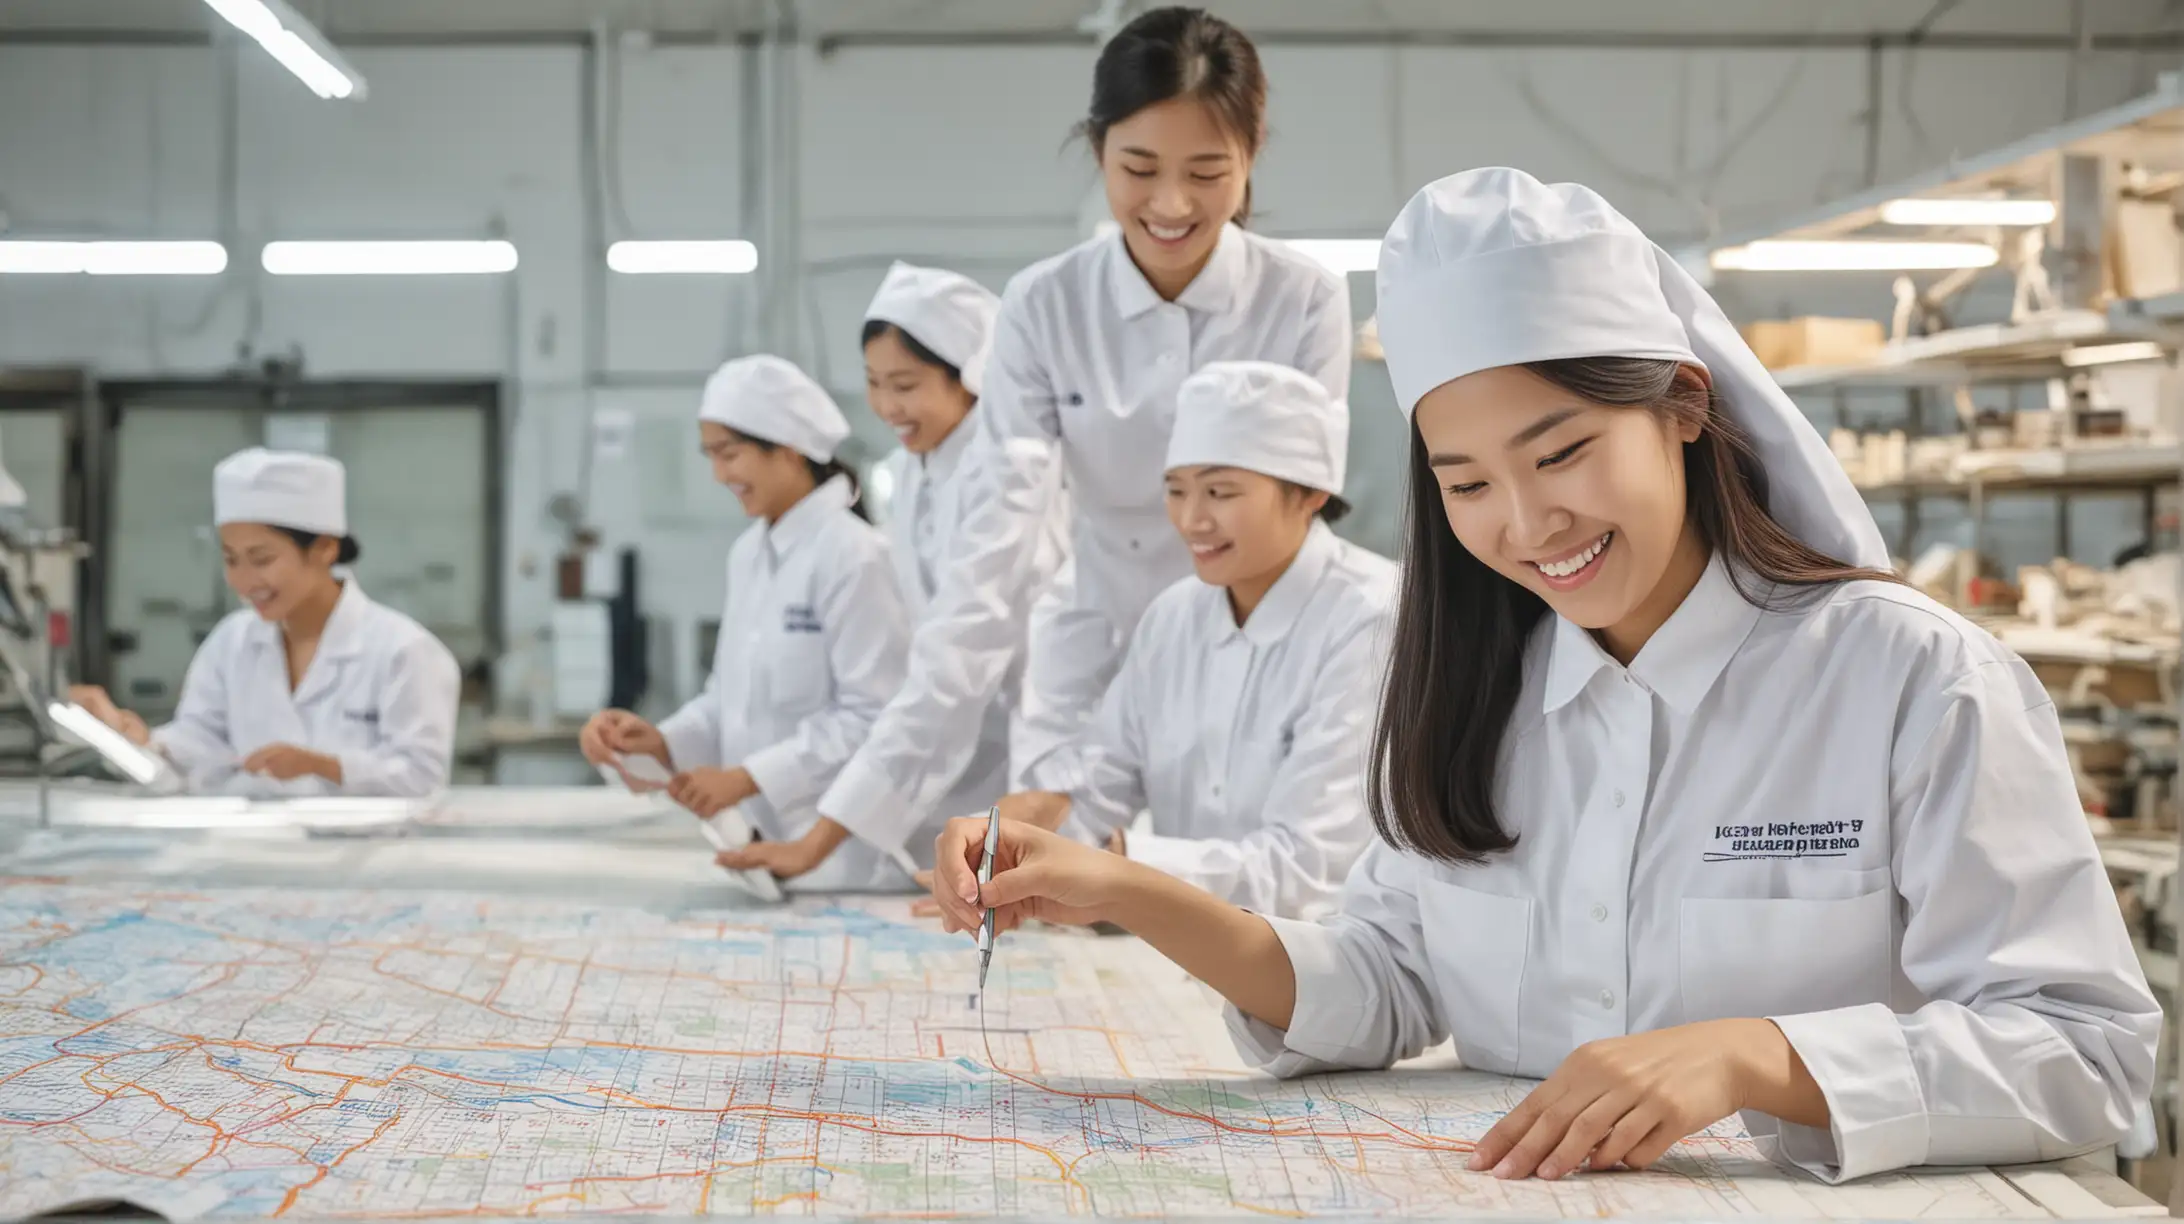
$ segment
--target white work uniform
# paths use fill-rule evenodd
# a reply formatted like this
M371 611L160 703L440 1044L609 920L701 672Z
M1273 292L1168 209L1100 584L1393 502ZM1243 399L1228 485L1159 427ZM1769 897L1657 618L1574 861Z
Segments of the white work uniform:
M347 579L301 682L291 689L282 629L247 609L232 612L217 625L192 659L173 721L153 732L153 745L174 764L192 791L267 797L339 795L418 797L438 791L448 780L460 694L460 669L450 650L414 619L370 600L352 577ZM341 762L343 781L339 786L315 776L282 781L240 771L241 762L260 749L281 743L333 756Z
M1343 880L1374 834L1363 805L1363 775L1380 688L1395 596L1396 567L1386 559L1340 539L1315 521L1301 550L1240 628L1226 590L1190 577L1169 588L1147 609L1092 728L1049 761L1076 758L1070 771L1081 775L1064 832L1097 845L1143 810L1150 813L1154 833L1130 832L1124 842L1128 856L1262 914L1315 918L1331 910Z
M2077 801L2054 707L2029 668L1984 632L1907 587L1864 580L1825 590L1806 604L1767 612L1743 600L1719 560L1626 670L1579 628L1549 615L1530 639L1494 803L1517 846L1476 866L1454 866L1375 844L1347 884L1341 914L1322 927L1270 918L1296 970L1297 1006L1286 1034L1230 1011L1240 1048L1276 1073L1388 1065L1451 1034L1466 1066L1542 1078L1585 1042L1722 1017L1772 1017L1828 1098L1831 1128L1815 1131L1748 1114L1745 1122L1783 1158L1832 1181L1918 1164L1991 1164L2050 1160L2115 1141L2150 1087L2161 1012L2148 992Z
M883 461L894 482L887 529L897 582L914 627L928 616L957 531L966 513L964 459L976 433L968 418L928 453L919 456L899 449ZM1009 791L1012 744L1018 751L1031 735L1016 715L1022 682L1022 640L1030 632L1031 609L1019 606L1010 610L1018 626L1018 649L999 693L988 704L974 754L935 810L946 816L984 810ZM1052 497L1043 543L1034 555L1030 591L1045 592L1067 559L1067 505Z
M1001 688L1022 634L1020 612L1031 603L1031 561L1046 525L1056 464L1062 465L1072 512L1072 574L1057 585L1070 599L1047 629L1032 633L1023 700L1030 718L1050 727L1080 728L1089 721L1145 606L1189 570L1188 555L1165 517L1161 463L1173 420L1175 390L1191 371L1216 360L1259 359L1296 367L1318 378L1337 399L1347 390L1352 338L1347 289L1342 279L1281 243L1226 226L1209 264L1174 302L1162 301L1130 258L1120 234L1093 240L1018 274L1005 292L976 422L963 517L930 615L916 634L907 684L819 808L877 846L900 845L935 811L976 745L988 702Z
M812 805L865 736L873 719L902 681L908 622L881 533L853 515L847 479L835 476L774 521L754 523L733 544L728 561L728 590L713 667L704 691L659 725L675 769L743 767L761 792L740 806L745 819L768 841L790 841L802 836L818 818ZM839 847L819 869L786 884L794 890L907 889L911 884L906 866L870 846L852 840Z

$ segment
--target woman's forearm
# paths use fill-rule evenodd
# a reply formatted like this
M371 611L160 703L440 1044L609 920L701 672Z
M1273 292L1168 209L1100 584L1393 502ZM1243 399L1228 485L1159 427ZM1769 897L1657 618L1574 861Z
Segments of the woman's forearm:
M1283 944L1264 918L1219 899L1201 889L1144 865L1129 863L1126 868L1126 881L1108 917L1212 988L1246 1014L1278 1029L1287 1030L1296 1005L1295 972Z

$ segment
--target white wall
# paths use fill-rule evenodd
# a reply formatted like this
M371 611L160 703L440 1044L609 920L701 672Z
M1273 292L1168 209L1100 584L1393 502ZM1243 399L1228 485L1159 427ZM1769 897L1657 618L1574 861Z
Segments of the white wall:
M234 270L216 282L0 279L0 363L88 363L107 373L213 373L238 360L300 350L315 375L505 377L512 389L507 618L512 643L545 623L558 530L543 511L549 495L584 489L609 544L642 541L651 610L676 620L678 681L694 674L691 625L717 609L725 544L741 521L688 455L688 407L701 374L759 333L760 281L591 277L582 132L586 56L578 46L358 50L372 97L357 106L319 103L257 53L239 58L232 230L223 215L221 51L186 48L0 47L0 206L16 235L233 236ZM1419 183L1456 168L1499 161L1596 185L1666 241L1767 218L1865 185L1868 61L1864 52L1304 48L1270 47L1274 137L1256 179L1260 228L1280 234L1375 234ZM795 50L793 62L804 308L770 321L831 388L854 398L861 380L854 338L863 303L894 255L949 263L998 286L1015 267L1072 242L1096 208L1086 154L1064 140L1088 93L1090 47ZM755 55L726 45L612 52L601 85L617 127L600 146L609 186L603 236L746 236L760 232L742 202L780 184L745 182L745 66ZM2062 120L2069 60L2059 53L1931 51L1885 55L1877 166L1884 182ZM280 281L256 274L257 245L275 237L482 236L496 231L519 244L523 267L507 279ZM2081 56L2076 101L2081 113L2143 91L2157 65L2144 56ZM637 443L622 459L586 464L591 411L634 413ZM1379 488L1396 468L1380 435L1362 423L1356 483ZM1392 420L1381 372L1360 370L1359 417ZM1732 312L1781 309L1782 288L1725 287ZM1886 285L1829 294L1834 309L1884 310ZM852 402L872 454L884 439Z

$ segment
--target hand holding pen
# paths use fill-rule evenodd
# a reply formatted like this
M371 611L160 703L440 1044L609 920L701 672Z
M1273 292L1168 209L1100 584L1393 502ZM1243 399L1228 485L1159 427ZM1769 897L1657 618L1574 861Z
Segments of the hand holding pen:
M932 891L946 931L979 932L986 924L990 907L992 927L982 946L990 948L992 936L1007 932L1032 919L1064 925L1085 925L1106 920L1131 872L1140 866L1118 856L1021 822L977 816L950 820L938 837ZM981 885L981 866L986 864L989 823L993 829L993 849L987 881Z

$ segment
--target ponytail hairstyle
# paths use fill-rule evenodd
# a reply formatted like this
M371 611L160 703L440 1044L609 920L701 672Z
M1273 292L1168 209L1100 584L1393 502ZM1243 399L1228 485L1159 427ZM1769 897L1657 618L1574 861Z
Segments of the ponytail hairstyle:
M1254 157L1265 144L1267 81L1253 42L1236 27L1201 8L1172 6L1149 10L1124 26L1103 48L1095 65L1092 97L1086 117L1075 128L1101 154L1109 130L1145 108L1180 97L1198 102ZM1233 222L1241 227L1249 223L1252 205L1252 186L1247 178L1242 204Z

